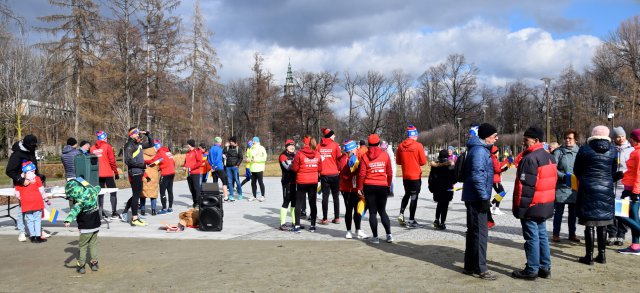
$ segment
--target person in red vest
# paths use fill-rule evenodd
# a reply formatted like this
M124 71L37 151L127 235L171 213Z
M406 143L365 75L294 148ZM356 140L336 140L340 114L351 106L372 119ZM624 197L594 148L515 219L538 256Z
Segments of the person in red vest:
M161 173L161 177L159 185L160 186L160 190L162 209L157 213L160 215L173 213L172 204L173 206L173 183L175 175L175 162L172 154L168 148L162 144L160 140L156 139L154 141L154 146L157 151L157 156L162 159L159 165ZM168 195L168 209L167 206L167 193Z
M305 201L305 197L308 196L309 205L311 210L310 219L311 225L309 229L310 232L316 232L316 226L317 208L316 201L318 180L318 176L322 169L321 158L319 153L316 149L316 139L309 135L305 135L303 141L304 145L302 149L296 153L291 167L292 171L296 173L296 190L295 225L292 231L296 233L300 233L300 217L302 206L300 203Z
M367 206L370 212L369 217L369 221L373 235L370 241L374 244L379 244L379 240L377 230L377 214L380 215L381 221L387 235L385 240L389 243L394 241L390 228L390 221L386 211L386 206L387 198L390 193L390 189L393 173L390 159L387 153L383 151L379 148L380 138L375 134L371 134L368 139L369 150L361 157L359 176L358 174L358 192L360 196L364 195Z
M115 180L119 180L119 175L113 149L111 145L107 141L107 133L101 130L96 132L96 142L90 149L90 153L94 155L98 158L99 168L99 186L102 188L116 188ZM117 193L113 191L110 195L110 199L112 210L111 219L118 219L120 215L116 212L117 204ZM104 195L100 193L98 203L104 212ZM107 214L100 215L106 219L107 219Z
M334 208L334 218L331 222L336 224L340 223L339 183L340 179L339 175L338 162L341 155L340 146L334 141L335 135L333 130L326 128L322 128L323 137L318 148L321 158L322 170L320 178L321 182L323 219L320 223L324 225L328 225L328 211L329 195L331 192Z
M193 208L197 207L200 199L201 185L201 181L203 157L202 152L196 146L195 140L189 139L187 142L187 146L189 150L185 157L185 162L183 166L183 170L187 171L188 175L187 182L192 196L193 202Z
M414 125L407 126L407 138L399 146L396 152L396 163L402 166L403 182L405 193L402 199L398 220L401 226L405 226L404 212L410 198L410 218L406 226L410 228L415 228L420 225L415 221L415 216L419 194L421 189L421 179L422 171L421 167L427 163L423 145L417 141L418 135L418 131Z
M552 217L554 213L555 189L557 178L557 169L554 157L545 150L542 143L544 139L544 132L539 127L528 127L523 136L523 145L526 149L522 153L521 160L518 165L514 189L513 207L512 211L515 217L520 219L525 242L524 246L527 261L526 266L523 270L512 271L513 278L533 280L539 277L546 278L550 276L551 263L549 243L546 225L546 220Z

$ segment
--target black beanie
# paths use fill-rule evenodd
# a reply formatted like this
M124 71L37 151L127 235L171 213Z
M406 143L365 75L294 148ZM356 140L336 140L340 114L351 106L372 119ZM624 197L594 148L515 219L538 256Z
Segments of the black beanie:
M490 136L496 133L497 133L497 129L492 125L488 123L484 123L480 125L478 129L478 137L481 139L485 139Z
M362 146L366 145L366 141L364 140L360 140L359 143L360 146Z
M188 141L187 139L187 144L192 147L196 147L196 144L194 139L189 139Z
M72 137L71 137L67 139L67 143L65 144L72 146L76 145L78 143L76 139Z
M542 142L543 140L544 142L544 133L542 129L536 126L531 126L525 131L523 136L531 138L537 139Z
M443 149L445 150L441 150L438 154L438 161L439 161L443 162L447 160L449 156L448 151L447 149Z

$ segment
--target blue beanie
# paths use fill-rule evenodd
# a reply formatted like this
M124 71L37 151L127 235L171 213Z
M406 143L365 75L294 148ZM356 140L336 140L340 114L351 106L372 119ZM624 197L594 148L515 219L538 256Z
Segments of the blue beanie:
M257 137L253 137L252 141L255 143L260 143L260 141L259 137L255 136Z

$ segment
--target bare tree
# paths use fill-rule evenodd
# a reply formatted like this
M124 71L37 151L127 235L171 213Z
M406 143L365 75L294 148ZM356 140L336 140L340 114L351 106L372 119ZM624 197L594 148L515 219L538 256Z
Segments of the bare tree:
M341 86L346 92L348 96L349 100L348 122L347 126L348 132L347 136L350 137L354 135L355 133L353 125L355 120L357 117L357 103L354 103L354 98L356 94L356 90L358 82L357 76L353 76L348 70L343 73L343 77L340 84Z
M365 76L359 77L361 81L358 85L356 91L356 95L360 97L363 109L365 113L365 123L364 128L365 134L377 133L381 128L384 116L384 111L389 103L393 94L393 83L381 73L370 69Z
M445 62L435 67L432 67L430 71L434 82L439 86L441 93L437 98L441 104L443 117L446 121L455 122L455 119L459 117L465 119L468 112L476 111L478 104L473 100L477 92L477 86L476 77L479 70L474 64L466 62L464 55L456 54L448 56Z
M640 84L640 16L637 15L622 22L616 31L612 33L607 41L604 45L606 49L613 49L615 54L622 63L630 69L635 81L634 86L633 99L631 103L631 119L633 120L635 116L635 110L637 101L638 89L638 84Z

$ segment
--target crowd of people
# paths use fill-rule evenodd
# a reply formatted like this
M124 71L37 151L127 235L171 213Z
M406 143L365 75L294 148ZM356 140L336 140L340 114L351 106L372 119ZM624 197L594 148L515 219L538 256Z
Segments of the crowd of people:
M495 280L496 276L488 270L486 262L488 232L495 224L491 215L501 215L500 204L507 193L502 185L502 174L513 164L517 169L513 195L512 214L521 221L526 261L525 268L512 272L512 277L523 279L549 278L551 274L551 261L546 220L553 218L551 241L560 242L560 230L565 206L568 210L569 242L582 242L576 234L576 223L584 226L585 256L577 260L583 264L606 263L606 245L622 246L627 228L631 229L632 245L617 252L640 255L640 221L638 217L638 195L640 191L640 128L632 131L628 142L624 128L614 128L613 143L607 126L595 126L583 146L577 146L578 133L570 129L565 131L562 145L546 144L543 130L532 126L524 132L522 144L525 150L514 158L499 160L498 131L492 124L472 125L466 144L466 152L458 154L453 147L441 150L436 160L429 163L428 188L437 204L433 227L445 230L448 206L452 202L455 182L462 182L462 198L467 210L467 227L463 273L487 280ZM333 130L324 127L319 144L311 134L303 137L299 151L294 140L287 139L277 161L281 169L282 199L279 229L299 233L305 228L301 221L306 218L310 224L307 231L315 233L317 225L341 224L340 193L346 208L344 214L345 238L369 239L375 244L394 241L386 208L388 197L392 196L396 165L401 165L404 192L397 221L407 228L421 227L415 217L422 184L422 167L428 164L423 145L417 141L418 131L412 124L406 128L406 139L399 144L396 151L376 134L371 134L365 142L346 139L339 143ZM80 189L87 184L73 169L76 156L93 155L99 159L99 187L113 188L120 176L106 131L96 131L96 144L69 138L62 154L71 212L65 219L65 227L75 220L80 227L80 252L90 251L89 267L98 270L95 248L101 219L110 221L118 218L135 226L145 226L146 197L151 199L151 215L173 213L173 182L177 166L170 151L148 132L132 127L128 132L129 138L124 148L124 159L132 192L122 213L118 215L116 192L110 192L111 214L104 212L104 197L99 188ZM212 177L215 183L220 179L224 201L243 200L242 186L250 180L252 193L246 200L263 202L267 199L263 179L268 154L257 137L251 138L244 153L234 136L223 145L223 138L215 137L211 149L190 139L185 144L187 151L182 169L186 174L194 208L198 207L203 183ZM12 179L21 205L18 218L19 241L26 241L25 218L31 242L44 243L47 237L40 225L41 212L48 201L43 188L46 178L37 167L35 152L38 142L36 136L28 135L13 146L6 172ZM615 198L630 199L629 217L615 217ZM361 219L368 210L372 238L362 230ZM78 260L78 272L85 273L85 255ZM318 214L317 197L321 193L322 219ZM245 163L245 179L240 183L240 166ZM384 238L378 235L378 218L385 231ZM157 210L156 199L159 188L162 208ZM329 217L329 198L333 201L333 218ZM291 216L292 226L285 224L288 212ZM148 194L146 188L151 185L156 187ZM594 244L597 239L597 254L594 258ZM407 205L410 218L404 219Z

